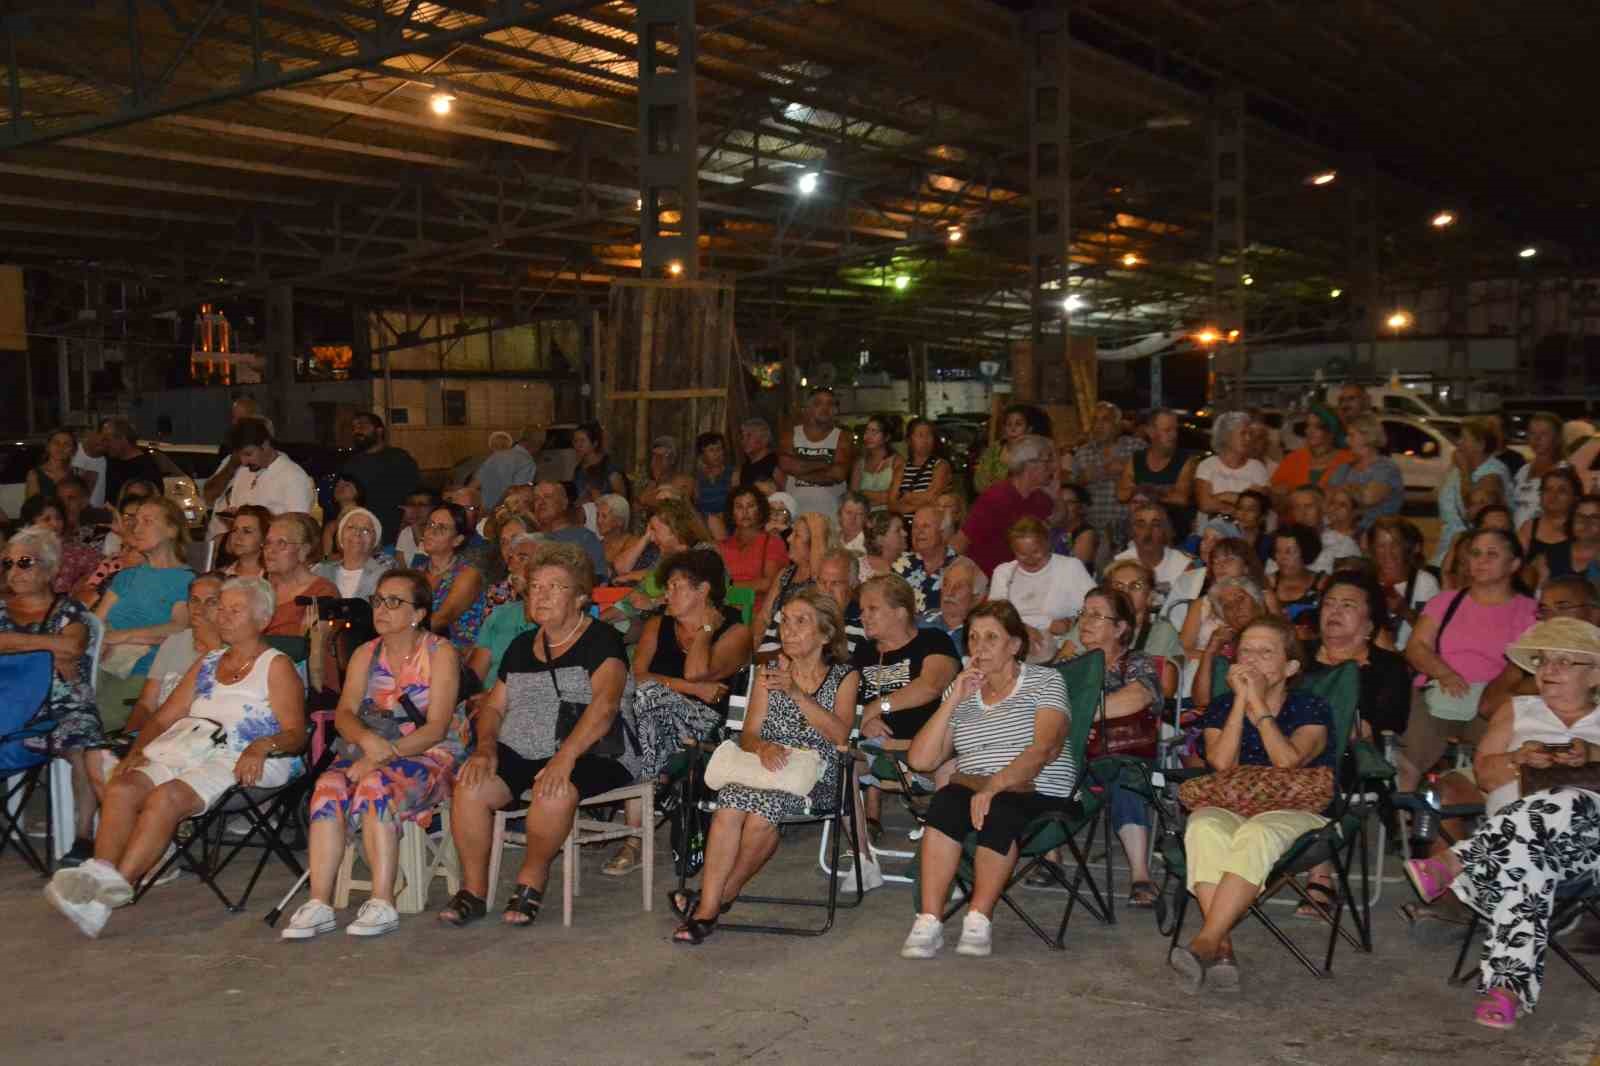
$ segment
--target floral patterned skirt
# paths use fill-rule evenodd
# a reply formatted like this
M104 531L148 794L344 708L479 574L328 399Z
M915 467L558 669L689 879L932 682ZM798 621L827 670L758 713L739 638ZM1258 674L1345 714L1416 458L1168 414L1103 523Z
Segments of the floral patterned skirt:
M352 783L345 772L354 764L350 758L339 758L317 780L310 803L310 820L339 819L352 831L358 830L369 810L383 823L397 826L407 821L421 821L436 806L449 797L458 760L450 749L435 747L417 755L398 758L368 773L358 781Z

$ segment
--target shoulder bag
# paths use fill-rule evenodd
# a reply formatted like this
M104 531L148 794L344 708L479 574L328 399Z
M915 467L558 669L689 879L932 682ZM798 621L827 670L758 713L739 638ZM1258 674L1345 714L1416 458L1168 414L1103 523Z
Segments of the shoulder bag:
M587 704L566 700L559 689L558 672L551 661L548 633L541 629L540 638L544 641L545 665L558 701L558 706L555 729L555 740L558 746L569 737L587 708ZM631 745L633 751L639 751L637 738L632 736L632 731L619 709L607 734L596 742L584 753L609 758L617 758L625 754Z

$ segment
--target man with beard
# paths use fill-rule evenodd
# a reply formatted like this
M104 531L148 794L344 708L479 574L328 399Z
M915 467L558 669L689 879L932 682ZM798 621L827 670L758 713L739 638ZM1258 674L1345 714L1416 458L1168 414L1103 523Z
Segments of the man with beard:
M255 504L264 507L275 516L291 513L311 513L316 497L314 482L299 465L276 449L268 425L260 419L244 419L235 426L228 441L240 468L219 503L219 510L231 511L246 504Z
M351 437L354 453L344 464L342 474L363 487L367 506L380 520L386 545L393 545L406 523L401 509L407 498L421 483L419 468L413 457L403 449L388 445L384 421L378 415L361 411L352 418Z

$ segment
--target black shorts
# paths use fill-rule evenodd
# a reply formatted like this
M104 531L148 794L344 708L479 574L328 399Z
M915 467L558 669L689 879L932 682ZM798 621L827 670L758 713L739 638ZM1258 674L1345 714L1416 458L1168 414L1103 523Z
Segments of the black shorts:
M578 758L569 778L581 798L585 799L632 784L634 778L622 764L612 759L585 754ZM529 760L504 744L497 742L497 776L507 785L512 797L509 807L522 806L522 795L530 789L536 776L549 763L549 759Z
M982 828L978 833L978 846L1006 855L1018 843L1027 825L1040 815L1063 809L1067 802L1064 798L1034 793L1001 792L994 796ZM965 785L949 784L938 790L928 807L925 825L958 842L962 842L973 829L970 804L974 791Z
M904 740L912 740L938 709L935 707L931 709L916 709L885 712L880 717L895 739Z

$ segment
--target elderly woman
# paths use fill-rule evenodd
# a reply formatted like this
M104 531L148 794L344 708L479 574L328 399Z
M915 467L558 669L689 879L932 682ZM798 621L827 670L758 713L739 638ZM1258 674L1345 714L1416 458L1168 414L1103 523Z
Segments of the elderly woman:
M1014 607L994 600L974 610L968 624L972 664L959 676L913 741L906 759L917 770L930 771L955 758L956 774L931 800L920 850L920 896L918 912L900 953L905 958L933 958L943 945L942 915L968 833L977 832L973 889L956 951L961 955L986 956L992 951L991 916L1017 861L1021 836L1030 820L1065 806L1079 772L1065 744L1072 712L1061 675L1054 668L1024 663L1029 635Z
M687 739L705 739L726 719L732 682L750 660L752 649L751 631L737 609L725 606L726 582L720 558L712 551L701 549L679 553L666 560L661 567L667 611L645 623L633 660L632 673L638 688L634 710L646 771L659 774ZM603 869L608 875L621 876L639 865L639 843L630 837Z
M1582 482L1570 468L1560 467L1546 473L1540 481L1540 512L1519 526L1518 537L1523 546L1526 560L1524 575L1531 587L1537 588L1545 576L1560 576L1573 572L1571 553L1575 529L1574 515L1577 502L1583 494Z
M265 643L263 631L275 608L272 587L261 578L230 578L222 588L217 627L225 646L195 662L114 770L106 788L92 860L79 867L58 871L46 890L47 899L91 938L99 935L112 909L132 901L134 886L159 861L181 820L206 812L237 784L268 789L282 786L303 769L300 758L271 758L300 752L306 741L303 684L288 658Z
M673 891L670 904L683 921L672 937L677 944L700 944L714 931L719 918L738 897L744 886L769 862L779 843L778 822L807 812L830 809L839 786L838 776L845 768L835 749L847 742L853 725L859 677L849 664L843 618L836 601L818 588L799 591L786 609L781 627L783 652L757 675L740 738L740 747L759 756L766 769L781 770L795 750L815 751L822 759L823 773L808 797L729 783L717 792L717 807L707 836L700 892Z
M1600 761L1600 628L1575 619L1558 619L1537 624L1507 649L1508 658L1535 675L1538 695L1518 696L1499 705L1473 762L1476 785L1452 773L1442 803L1485 802L1488 817L1467 840L1406 864L1406 871L1423 902L1432 903L1451 892L1486 921L1475 1021L1490 1028L1507 1029L1536 1006L1542 986L1544 951L1552 936L1549 923L1557 887L1600 870L1600 795L1589 789L1565 786L1518 797L1519 774L1523 769L1580 768Z
M246 504L237 509L223 544L225 556L230 560L220 568L227 576L251 576L266 577L263 554L267 531L273 520L272 513L260 505Z
M1279 618L1264 618L1247 625L1239 639L1238 662L1228 672L1229 691L1212 703L1202 721L1206 764L1219 772L1238 766L1271 766L1284 769L1332 766L1328 742L1333 713L1325 700L1304 690L1290 690L1289 681L1299 673L1304 656L1291 628ZM1256 900L1268 872L1298 836L1327 823L1321 814L1289 810L1270 811L1247 818L1218 807L1202 807L1190 816L1184 837L1189 889L1198 901L1205 920L1201 929L1186 947L1173 947L1168 961L1188 993L1198 992L1203 985L1230 991L1240 983L1230 932Z
M761 589L767 589L790 559L783 537L766 530L769 511L766 499L752 487L742 486L733 490L729 497L727 524L733 531L717 543L717 550L725 565L729 581L736 585Z
M19 524L22 528L36 527L56 535L60 548L60 561L51 587L58 593L69 594L98 567L103 558L99 553L70 534L67 528L67 511L65 505L55 497L33 496L25 500L19 516Z
M632 544L633 538L630 533L632 509L627 499L615 493L608 493L598 498L595 517L597 534L601 541L608 568L614 575L621 570L617 564L622 552ZM536 532L530 528L527 532Z
M1395 650L1403 652L1422 607L1440 591L1438 579L1423 567L1423 538L1420 530L1407 519L1385 515L1374 522L1369 535L1371 557L1377 569L1377 577L1385 592L1388 638Z
M1186 693L1196 709L1204 710L1212 702L1214 665L1219 659L1231 663L1236 659L1237 642L1245 627L1267 614L1265 595L1259 585L1250 577L1221 577L1207 594L1205 605L1209 620L1206 633L1206 641L1200 654L1191 660L1193 673L1185 673Z
M1169 680L1176 685L1176 664L1158 663L1155 659L1131 648L1137 633L1137 617L1132 601L1125 594L1107 586L1098 586L1086 596L1081 621L1081 637L1085 652L1101 651L1105 658L1104 715L1107 720L1135 716L1153 709L1159 717ZM1130 867L1131 888L1128 905L1140 908L1153 907L1159 893L1148 866L1149 809L1142 798L1121 785L1120 774L1113 778L1108 790L1111 824L1122 844Z
M864 580L891 573L895 562L905 553L909 544L904 517L892 511L879 511L871 515L865 528L864 545L866 552L861 561L861 569Z
M853 466L849 483L850 491L859 494L867 503L869 512L888 508L891 502L891 492L905 461L893 446L889 423L883 416L873 415L868 418L861 431L861 452Z
M101 721L95 702L89 652L90 626L87 610L73 598L54 592L53 581L60 565L60 541L55 533L30 525L11 537L0 554L0 653L48 651L54 659L49 695L29 726L50 728L48 733L23 741L25 747L65 757L71 763L77 834L65 860L77 863L93 857L91 835L96 799L85 760L86 751L102 741Z
M939 454L940 446L937 433L932 422L925 418L915 417L907 426L907 453L905 462L896 475L889 494L889 507L904 515L912 515L919 507L933 505L952 482L950 463Z
M484 916L494 811L521 805L524 792L532 792L527 818L525 857L502 919L508 925L525 926L537 919L551 862L571 831L579 799L626 786L642 774L639 749L628 744L623 722L631 721L634 687L621 637L616 630L589 617L584 610L593 583L593 567L583 549L569 543L542 543L528 567L528 603L539 628L514 640L502 660L499 674L475 718L476 747L459 771L452 797L452 832L462 867L462 889L439 915L441 922L460 926ZM576 721L568 721L564 708L580 711Z
M676 439L668 434L654 438L651 447L648 476L641 485L637 498L638 509L645 512L655 512L662 500L673 499L690 502L694 494L694 478L678 470L678 445ZM612 493L618 495L626 497L626 493Z
M128 701L138 696L161 641L187 624L186 594L194 573L182 564L183 553L187 540L187 523L176 503L163 496L139 502L129 534L129 544L145 561L117 573L93 610L105 625L99 677L95 688L102 724L108 729L119 729L128 718Z
M486 613L483 574L466 560L461 550L474 533L466 510L457 504L446 502L435 507L425 528L422 548L427 557L425 572L432 592L432 611L429 624L434 632L447 636L462 654L470 652Z
M1031 641L1027 657L1030 662L1046 662L1054 658L1061 643L1082 608L1085 594L1095 586L1094 578L1076 556L1051 553L1048 528L1037 519L1029 517L1017 521L1009 531L1008 542L1015 558L996 567L990 583L990 599L1011 601L1028 629Z
M1239 493L1249 489L1265 487L1269 481L1268 470L1261 460L1252 458L1249 453L1250 416L1242 411L1230 411L1218 417L1213 425L1212 440L1213 454L1200 462L1195 469L1195 488L1198 511L1196 522L1198 532L1213 515L1235 512Z
M1540 515L1543 477L1551 471L1566 466L1563 443L1564 423L1559 415L1546 411L1538 411L1529 416L1527 423L1527 442L1533 457L1516 470L1508 491L1509 499L1514 509L1514 519L1518 528Z
M1514 668L1505 662L1503 650L1536 621L1537 604L1512 586L1521 562L1521 545L1509 531L1481 529L1472 534L1466 547L1471 583L1467 588L1443 592L1427 604L1405 648L1406 662L1418 673L1400 761L1398 787L1402 792L1414 791L1423 775L1442 757L1452 735L1478 742L1494 709L1479 705L1486 686Z
M273 585L276 607L275 612L266 629L266 636L303 636L310 632L315 616L315 608L296 604L296 598L338 597L339 591L332 581L313 572L312 565L319 542L316 522L310 515L294 512L279 516L269 525L263 547L263 558L267 580Z
M949 637L936 629L918 627L913 588L899 575L884 575L864 581L858 593L865 636L851 662L862 673L861 699L864 710L860 733L864 737L911 739L936 712L942 694L960 668L960 659ZM880 792L873 788L866 793L863 813L870 837L882 838ZM873 863L863 870L869 880L882 874ZM971 615L967 620L967 644L971 651Z
M799 516L789 536L788 550L791 561L773 579L757 606L752 633L758 636L760 650L779 647L777 627L783 606L796 591L813 583L819 575L822 557L837 545L832 524L825 515L814 512Z
M1489 418L1475 417L1464 419L1454 455L1454 463L1438 493L1438 505L1440 524L1438 544L1432 561L1436 565L1441 564L1455 537L1468 527L1469 511L1467 500L1471 491L1485 482L1491 483L1503 500L1511 485L1511 475L1505 465L1494 456L1501 446L1501 438L1493 422Z
M333 491L333 514L331 518L324 519L319 553L323 558L338 559L342 550L338 535L344 516L353 509L366 507L366 494L360 482L347 476L341 476L336 480Z
M839 512L839 539L842 547L859 555L865 554L866 550L865 539L866 527L872 508L864 495L858 492L851 491L841 500Z
M194 577L187 592L188 627L170 635L161 644L125 726L127 732L136 733L144 729L196 660L222 647L222 639L217 628L217 615L222 587L228 575L214 571Z
M376 515L364 507L357 506L346 510L336 525L336 542L340 550L336 559L326 559L311 568L313 574L332 583L338 596L348 599L367 599L375 592L379 578L390 568L391 562L387 557L376 554L382 543L382 527Z
M1381 423L1374 415L1366 414L1353 419L1345 427L1351 457L1335 469L1327 479L1327 486L1349 489L1354 495L1358 506L1358 529L1365 533L1378 518L1398 515L1405 501L1404 477L1395 461L1382 453L1386 445L1386 435Z
M345 931L352 936L379 936L399 927L394 899L400 831L407 822L425 821L449 795L454 775L470 741L465 718L456 714L460 659L449 642L427 628L432 595L424 575L411 569L391 569L382 576L372 597L375 637L353 654L333 723L338 733L335 762L317 780L310 802L310 899L296 911L280 935L287 940L309 939L337 927L330 901L350 833L359 830L374 889Z
M1242 538L1229 537L1218 541L1213 548L1202 578L1199 582L1187 581L1184 585L1197 585L1198 601L1186 611L1180 631L1180 635L1186 656L1191 662L1197 660L1209 641L1213 629L1217 624L1215 606L1209 595L1218 582L1227 578L1246 578L1259 588L1265 583L1259 559Z
M1321 539L1316 531L1304 525L1288 524L1279 529L1273 540L1273 560L1277 566L1267 585L1273 611L1290 622L1302 640L1313 639L1316 633L1316 620L1321 597L1320 590L1321 576L1309 568L1321 550Z
M505 576L491 586L485 594L486 610L491 612L502 605L516 599L518 595L511 582L511 563L512 545L522 536L537 533L536 523L530 514L519 512L506 512L495 516L492 528L497 557L496 568L504 570ZM602 508L597 507L597 518Z

